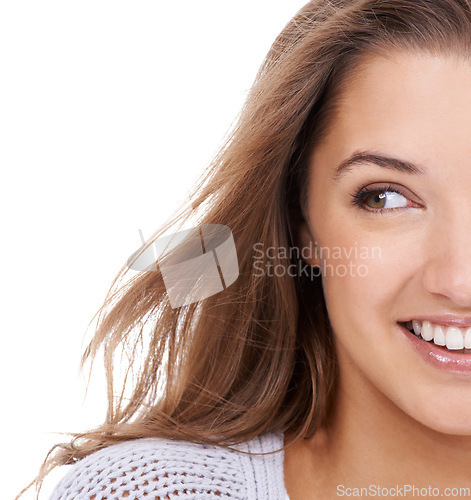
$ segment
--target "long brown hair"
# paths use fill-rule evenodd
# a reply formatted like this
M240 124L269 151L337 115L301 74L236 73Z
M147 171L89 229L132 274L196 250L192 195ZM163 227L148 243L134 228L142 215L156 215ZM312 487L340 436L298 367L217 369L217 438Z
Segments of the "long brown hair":
M253 273L254 245L263 244L263 248L286 249L296 247L296 228L304 213L309 154L324 137L346 85L363 57L376 53L388 56L394 50L421 50L469 57L471 44L471 0L313 0L303 7L278 36L261 67L236 126L181 210L147 242L146 248L164 234L197 216L196 224L224 224L232 230L238 256L239 278L222 292L192 304L171 308L160 268L140 273L122 285L116 287L128 270L126 265L120 270L100 311L96 331L82 358L82 366L103 351L108 385L108 412L104 423L92 430L70 434L72 441L54 446L46 459L35 482L39 487L44 476L56 465L69 464L113 443L144 437L161 437L229 447L270 431L283 431L288 445L310 436L327 423L334 408L336 381L335 345L324 303L321 278L310 275ZM291 265L303 267L302 255L276 252L270 257L273 268L286 269ZM120 393L115 395L113 377L117 355L128 360ZM124 398L125 386L130 397Z

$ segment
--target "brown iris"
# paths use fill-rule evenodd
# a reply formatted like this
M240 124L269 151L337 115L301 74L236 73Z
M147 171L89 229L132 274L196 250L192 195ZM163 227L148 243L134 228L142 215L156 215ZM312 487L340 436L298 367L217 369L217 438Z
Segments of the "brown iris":
M367 195L364 200L365 200L366 205L370 207L371 208L375 208L379 209L384 208L387 197L387 195L383 192L372 192Z

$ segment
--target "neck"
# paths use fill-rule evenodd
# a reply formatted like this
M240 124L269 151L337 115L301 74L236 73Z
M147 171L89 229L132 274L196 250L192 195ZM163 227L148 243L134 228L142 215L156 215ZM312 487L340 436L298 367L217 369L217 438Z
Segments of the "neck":
M471 436L460 436L441 433L423 425L405 413L360 374L345 373L340 375L334 415L327 429L319 432L311 439L305 441L305 458L309 457L312 474L318 477L324 492L330 491L332 498L336 496L339 486L357 488L375 485L384 488L394 488L408 485L424 488L431 486L439 489L442 494L446 488L471 487ZM321 469L323 474L316 474Z

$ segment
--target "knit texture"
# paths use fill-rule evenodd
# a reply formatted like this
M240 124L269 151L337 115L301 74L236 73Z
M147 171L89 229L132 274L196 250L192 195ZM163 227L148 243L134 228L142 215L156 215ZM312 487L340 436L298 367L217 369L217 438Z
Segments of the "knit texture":
M55 488L49 500L110 500L127 499L162 500L173 499L290 500L284 485L283 465L284 455L283 450L271 455L248 455L216 446L169 440L161 438L144 438L109 446L84 458L72 466ZM277 450L283 447L283 433L264 434L254 439L232 447L240 450L258 453Z

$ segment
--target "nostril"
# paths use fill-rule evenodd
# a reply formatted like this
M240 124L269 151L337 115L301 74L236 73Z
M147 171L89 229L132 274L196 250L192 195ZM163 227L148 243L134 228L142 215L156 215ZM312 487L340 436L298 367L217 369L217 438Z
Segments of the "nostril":
M422 279L422 286L429 292L444 299L448 299L461 307L471 307L471 268L469 258L466 263L462 258L451 260L445 257L439 263L435 262L429 262L426 267Z

